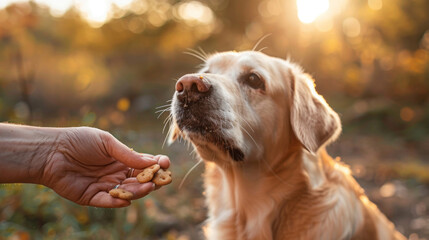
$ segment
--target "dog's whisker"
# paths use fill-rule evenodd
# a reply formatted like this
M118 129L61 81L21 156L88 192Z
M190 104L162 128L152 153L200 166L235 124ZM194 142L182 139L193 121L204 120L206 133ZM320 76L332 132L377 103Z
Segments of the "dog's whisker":
M166 107L170 107L172 105L170 104L164 104L166 105L162 105L155 108L156 109L158 109ZM170 101L172 101L171 99Z
M200 51L202 56L206 59L208 59L208 54L200 47L198 47L199 51Z
M261 52L262 52L266 49L268 49L268 47L264 47L262 48L256 51Z
M186 136L180 128L179 130L179 134L180 132L179 137L179 142L182 143L182 140L185 141ZM190 145L189 141L186 141L188 145L188 150L189 148L189 143Z
M165 144L167 141L168 137L169 137L172 130L172 128L170 127L165 137L161 148L164 148ZM164 128L163 131L164 133ZM165 129L165 126L164 127Z
M200 69L205 68L203 67L207 64L203 63L201 64L200 64L195 68ZM199 73L202 73L200 70Z
M162 111L161 110L158 116L157 115L157 119L158 119L165 113L169 111L170 111L170 109L166 109Z
M204 50L200 47L198 47L198 50L190 48L187 49L187 50L200 56L204 58L205 59L207 59L207 55Z
M255 144L256 147L260 148L260 147L252 136L244 127L240 126L240 127L250 138Z
M197 151L194 147L191 152L188 154L194 158L197 158L198 156L198 155Z
M157 109L159 110L155 111L155 113L164 112L170 110L171 110L171 106L166 106L162 109Z
M207 60L206 58L205 60L204 56L201 56L198 52L194 52L195 50L187 49L190 50L183 53L194 57L204 62L208 61Z
M248 121L244 118L242 118L243 122L245 122L250 129L254 134L255 131L254 130Z
M165 109L161 111L158 111L155 113L162 112L158 115L157 119L159 119L161 115L165 113L166 112L171 110L172 109L169 108Z
M166 125L171 125L168 123L171 123L172 118L172 114L170 112L170 114L164 121L164 126L162 132L163 134L165 130L165 128L168 126Z
M164 121L164 123L163 121L164 125L168 122L170 122L171 121L173 116L172 117L172 113L170 113L168 117L167 115L167 117Z
M204 161L200 159L194 166L190 168L183 178L180 184L179 185L178 189L180 190L184 183L187 178L193 170L203 162Z
M263 40L264 40L272 34L270 33L268 34L267 34L260 38L257 42L252 49L252 51L256 51L255 50Z
M291 186L291 184L286 181L279 176L274 170L267 162L263 157L262 160L262 161L266 166L271 173L282 183L286 185Z
M155 113L164 112L172 109L170 108L172 107L165 107L164 109L160 109L156 111L155 112Z

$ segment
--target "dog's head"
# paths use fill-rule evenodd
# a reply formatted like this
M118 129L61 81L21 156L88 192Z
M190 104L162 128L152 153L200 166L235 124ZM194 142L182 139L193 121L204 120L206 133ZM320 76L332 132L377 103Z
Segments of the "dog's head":
M296 65L282 59L271 57L259 52L248 51L244 52L226 52L215 54L208 58L199 73L185 75L178 80L172 102L172 113L173 121L170 128L170 141L174 141L177 137L181 137L191 142L204 160L241 162L239 161L254 161L262 158L276 157L272 154L286 151L289 146L294 142L311 152L315 152L322 146L335 139L339 133L341 128L338 116L315 91L313 80Z

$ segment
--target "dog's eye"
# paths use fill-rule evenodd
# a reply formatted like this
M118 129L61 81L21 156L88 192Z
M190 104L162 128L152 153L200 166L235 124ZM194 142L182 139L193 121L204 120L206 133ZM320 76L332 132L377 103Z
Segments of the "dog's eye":
M263 80L255 73L250 73L247 77L245 81L245 83L249 86L254 89L258 89L265 90L265 85Z

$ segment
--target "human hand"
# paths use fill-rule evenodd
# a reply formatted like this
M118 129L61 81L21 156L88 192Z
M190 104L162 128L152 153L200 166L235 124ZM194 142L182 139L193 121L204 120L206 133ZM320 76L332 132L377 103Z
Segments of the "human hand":
M108 192L117 185L121 188L131 192L134 194L133 200L143 197L156 188L152 182L142 184L137 181L135 177L141 171L139 170L157 163L164 169L168 168L170 164L170 160L167 156L159 155L155 156L148 154L143 154L135 152L120 142L110 134L106 132L95 128L83 127L76 128L65 128L63 133L58 136L58 145L51 155L47 158L41 178L41 183L51 188L61 196L79 204L100 207L106 207L111 208L128 206L131 201L111 197ZM132 172L131 168L135 168Z

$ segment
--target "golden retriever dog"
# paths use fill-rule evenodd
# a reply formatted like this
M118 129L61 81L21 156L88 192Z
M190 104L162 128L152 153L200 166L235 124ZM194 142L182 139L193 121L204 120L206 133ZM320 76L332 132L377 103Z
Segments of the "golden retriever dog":
M367 197L362 189L351 175L349 167L328 155L324 147L337 138L341 130L340 118L316 91L312 78L297 65L287 60L271 57L256 51L226 52L214 54L207 58L200 72L185 75L178 80L171 105L172 123L170 127L170 143L180 137L190 142L205 165L205 194L209 217L203 231L207 239L220 240L308 239L327 240L359 239L372 240L405 239L403 235L395 230L394 226Z

